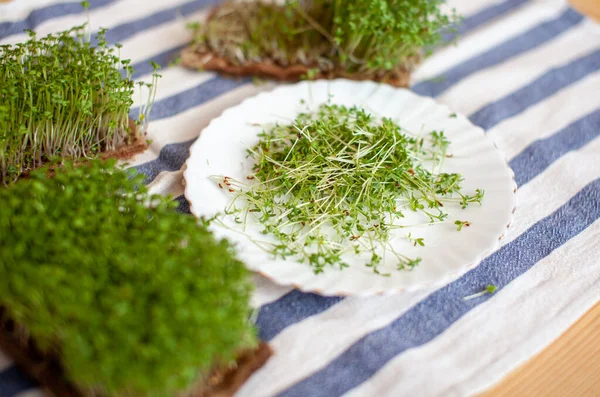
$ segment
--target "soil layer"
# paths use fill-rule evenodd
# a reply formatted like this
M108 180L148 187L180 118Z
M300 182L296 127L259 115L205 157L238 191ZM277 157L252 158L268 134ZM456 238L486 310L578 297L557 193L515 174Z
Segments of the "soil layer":
M0 349L9 355L21 370L41 384L44 391L51 395L62 397L87 397L85 393L67 380L64 373L64 369L57 355L51 352L42 352L31 338L27 336L25 330L8 317L5 309L0 306ZM234 366L222 367L216 367L205 382L201 383L190 392L182 395L182 397L232 397L235 393L252 374L263 366L273 353L267 343L262 342L254 349L249 349L241 351Z
M288 66L281 66L272 62L266 61L259 63L250 63L243 65L237 65L225 58L214 53L197 51L194 45L192 45L183 50L181 54L181 64L185 67L196 70L215 71L229 76L236 77L254 76L270 78L281 81L298 81L303 79L308 75L311 70L318 70L320 69L300 64ZM321 71L317 72L313 79L325 79L344 78L361 81L366 80L371 80L385 83L397 87L408 87L410 79L410 71L403 68L399 68L391 71L386 71L376 75L355 73L349 73L340 69L334 69L330 71Z

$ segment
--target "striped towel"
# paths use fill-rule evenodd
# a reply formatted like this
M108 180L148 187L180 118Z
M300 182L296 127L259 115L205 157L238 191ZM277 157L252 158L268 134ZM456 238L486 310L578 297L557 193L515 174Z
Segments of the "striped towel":
M278 353L244 385L238 396L332 397L387 396L468 396L484 390L547 346L600 299L600 163L600 26L571 9L564 0L449 0L449 4L465 16L458 45L441 49L426 61L413 76L413 91L436 98L484 128L508 158L519 186L516 219L501 246L472 271L443 288L370 299L323 297L281 287L256 277L257 289L253 302L260 310L257 322L261 335ZM204 18L213 0L93 0L90 11L93 27L109 27L108 41L123 43L122 54L132 59L138 79L150 79L149 59L165 66L149 130L151 149L136 159L134 166L152 181L161 171L178 171L187 158L189 147L205 125L226 108L273 85L256 87L248 80L230 80L211 73L197 73L167 65L190 38L184 24ZM18 0L0 7L0 43L23 41L23 28L35 29L44 34L86 21L78 0ZM0 397L37 395L35 384L23 376L8 359L0 356ZM464 302L463 297L481 290L489 283L500 287L496 294ZM179 197L181 211L188 211L184 197Z

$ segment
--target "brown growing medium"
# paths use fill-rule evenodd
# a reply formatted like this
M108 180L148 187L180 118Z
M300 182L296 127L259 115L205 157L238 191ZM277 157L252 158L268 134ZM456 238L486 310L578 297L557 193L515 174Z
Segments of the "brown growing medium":
M136 155L141 153L145 151L148 147L147 141L137 136L136 140L129 144L124 145L113 151L107 152L102 153L101 157L104 159L113 158L120 160L127 160L131 159Z
M102 153L101 157L104 159L111 158L115 158L119 160L127 160L132 158L136 155L146 150L148 146L147 140L142 137L140 133L136 133L132 142L122 145L115 150ZM136 131L138 128L136 124L133 120L129 119L129 127L132 131Z
M317 68L300 64L285 66L281 66L272 62L266 61L259 63L249 63L242 65L236 65L224 57L211 52L205 52L199 51L192 45L182 51L181 56L182 65L188 68L198 70L215 71L227 75L235 77L254 76L258 76L270 78L281 81L299 81L309 74L310 71ZM356 73L348 73L340 69L335 68L327 72L320 71L313 76L314 79L325 79L344 78L361 81L366 80L372 80L389 84L398 87L408 87L410 78L410 70L401 68L388 72L375 75L371 75Z
M8 318L4 309L0 305L0 349L10 355L17 366L29 376L39 382L45 390L56 396L65 397L87 397L85 393L64 378L64 372L57 355L50 353L42 353L24 329ZM193 390L179 397L232 397L235 393L252 374L263 366L273 353L268 344L262 342L253 350L247 349L240 352L234 366L215 368L204 383L200 384Z
M99 157L104 160L113 158L117 160L132 160L136 155L145 151L148 147L148 143L146 139L139 134L135 134L134 140L129 143L124 143L114 150L101 153ZM129 119L129 126L133 132L139 128L133 120ZM29 177L30 170L21 175L20 179L25 179ZM85 163L86 159L81 159L73 162L78 165ZM50 169L50 175L53 175L53 171L56 166L51 164Z
M204 44L192 43L181 52L180 57L181 65L187 68L195 70L214 71L232 77L242 77L253 76L269 78L281 81L292 82L304 79L328 79L343 78L360 81L369 80L386 83L398 87L409 87L411 71L421 60L421 55L410 56L406 63L389 70L384 70L364 72L348 72L343 67L329 65L325 68L317 62L282 64L278 61L267 59L257 62L249 62L239 63L220 53L213 51ZM238 18L235 3L226 3L222 5L214 7L208 15L205 24L210 24L212 20L217 21L224 16L233 19ZM240 19L226 21L231 25L246 25L247 21ZM252 3L243 3L251 15L254 11Z

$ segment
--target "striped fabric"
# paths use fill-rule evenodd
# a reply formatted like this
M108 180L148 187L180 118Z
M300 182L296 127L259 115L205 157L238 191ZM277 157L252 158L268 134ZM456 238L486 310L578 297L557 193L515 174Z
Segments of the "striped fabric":
M600 299L600 119L600 26L571 9L564 0L448 0L449 4L465 16L458 45L437 50L413 75L413 91L433 97L479 124L506 154L518 182L518 207L514 223L500 247L483 261L481 265L443 288L370 299L323 297L277 286L257 276L254 303L260 310L257 321L261 337L270 342L277 354L238 392L239 397L469 396L485 390L552 342ZM201 19L214 0L93 0L90 12L94 27L110 27L109 41L123 43L122 54L132 59L138 79L150 79L149 59L165 66L149 130L151 149L138 157L133 165L151 181L162 171L177 171L185 163L189 147L205 125L226 108L274 85L256 87L247 80L230 80L211 73L194 73L167 64L190 38L184 24ZM78 1L18 0L0 7L0 44L23 41L25 27L46 34L85 21ZM0 397L37 396L36 386L0 354ZM480 290L489 283L499 286L497 294L464 302L462 298ZM178 197L181 211L189 211L184 197Z

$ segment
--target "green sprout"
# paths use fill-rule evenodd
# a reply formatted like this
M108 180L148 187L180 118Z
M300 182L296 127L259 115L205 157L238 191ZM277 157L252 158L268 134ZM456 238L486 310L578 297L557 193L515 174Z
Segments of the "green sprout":
M425 238L413 238L411 233L410 232L406 238L406 239L412 242L415 247L418 245L421 246L425 246L424 239Z
M493 294L497 291L498 287L494 285L490 284L486 286L484 290L474 294L467 296L462 299L465 301L467 301L478 298L487 294Z
M215 366L229 365L239 351L256 345L255 331L249 321L251 284L248 271L235 257L231 245L223 240L217 241L203 222L176 212L176 204L170 198L149 195L141 175L136 176L115 166L115 161L94 160L77 168L70 163L51 169L46 167L33 171L29 177L0 191L0 306L4 307L8 316L23 328L39 348L59 358L67 379L89 395L100 395L109 397L181 395L203 381Z
M358 0L349 2L337 0L296 0L278 4L262 1L240 2L226 2L218 8L207 23L187 25L195 33L192 45L198 53L210 53L219 55L236 65L246 65L258 63L273 63L282 67L300 65L327 75L336 74L340 75L357 74L367 78L379 79L387 75L393 76L412 69L424 54L424 48L430 48L440 42L444 32L453 30L459 19L454 12L446 14L440 9L445 0ZM306 73L305 77L309 79L319 73Z
M443 131L433 131L426 135L414 134L387 118L379 119L357 107L350 108L329 103L320 106L317 111L300 114L293 123L270 126L260 133L260 143L247 150L254 163L253 171L243 182L221 174L212 177L217 185L233 198L219 224L227 227L223 217L231 217L237 224L247 225L249 217L257 219L264 234L275 236L279 243L253 241L277 258L293 258L309 264L317 274L332 266L341 268L348 267L341 255L368 252L372 254L365 264L376 272L386 253L394 256L400 270L413 268L419 264L420 258L411 258L395 250L389 242L395 230L418 226L402 220L408 211L422 214L424 225L448 223L445 203L461 204L465 196L461 191L462 175L440 172L450 144ZM410 233L407 238L414 246L425 246L424 238L413 238Z
M311 68L313 69L309 69L305 75L302 77L306 80L315 80L319 73L319 69L317 68Z
M460 231L461 231L463 227L470 227L471 225L472 224L468 221L463 221L457 220L453 223L457 226L457 230Z
M137 142L147 125L148 115L155 97L157 80L160 76L155 71L151 83L143 86L149 90L139 117L140 131L129 123L129 111L133 102L132 97L135 83L131 79L134 72L129 60L121 60L119 54L120 44L110 48L105 37L107 29L100 29L96 37L97 46L92 46L89 41L89 23L39 39L34 32L28 30L29 40L24 43L0 46L0 167L0 181L6 186L55 157L67 159L93 158L104 152L111 152L123 146Z

